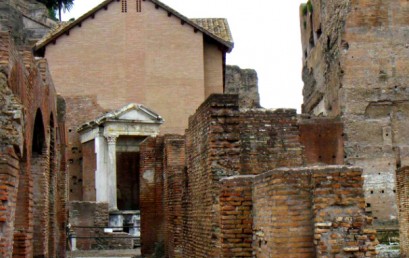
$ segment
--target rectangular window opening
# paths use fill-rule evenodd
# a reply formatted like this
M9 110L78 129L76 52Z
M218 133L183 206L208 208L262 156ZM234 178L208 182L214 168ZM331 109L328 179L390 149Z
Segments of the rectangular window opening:
M141 0L136 0L136 10L137 12L141 12L142 10L142 5Z
M122 13L126 13L127 11L127 0L121 0Z

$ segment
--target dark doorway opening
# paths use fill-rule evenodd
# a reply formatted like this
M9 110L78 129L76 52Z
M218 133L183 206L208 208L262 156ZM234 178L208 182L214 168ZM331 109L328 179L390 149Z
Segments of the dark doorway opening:
M116 158L117 166L117 205L119 210L140 210L139 197L139 191L140 187L139 176L139 170L140 166L139 162L140 154L139 152L117 152L117 160Z

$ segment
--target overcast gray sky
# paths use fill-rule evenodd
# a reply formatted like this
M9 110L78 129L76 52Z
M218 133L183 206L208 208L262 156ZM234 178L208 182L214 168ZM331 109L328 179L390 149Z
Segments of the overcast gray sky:
M302 101L302 82L301 78L302 60L299 21L299 5L306 0L286 0L282 1L270 0L160 0L189 18L201 18L205 17L212 18L220 17L227 18L230 26L235 44L233 51L227 55L227 63L237 65L243 68L251 68L257 70L259 81L259 89L262 106L268 108L296 108L300 112ZM103 1L101 0L75 0L74 7L70 12L63 15L63 19L67 20L72 17L76 18Z

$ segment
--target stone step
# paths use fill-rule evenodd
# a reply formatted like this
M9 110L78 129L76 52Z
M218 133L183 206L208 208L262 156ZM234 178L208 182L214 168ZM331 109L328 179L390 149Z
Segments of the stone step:
M117 250L119 249L111 250L89 250L85 251L81 250L71 251L67 252L67 258L88 258L92 257L115 258L140 258L141 256L140 248L135 248L137 249L125 249Z

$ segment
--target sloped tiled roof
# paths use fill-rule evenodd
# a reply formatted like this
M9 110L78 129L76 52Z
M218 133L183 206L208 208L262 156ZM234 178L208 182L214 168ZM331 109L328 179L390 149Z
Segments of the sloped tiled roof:
M228 24L226 19L220 19L222 18L214 19L189 19L175 10L168 6L158 0L145 0L151 2L157 6L163 9L182 20L183 22L188 24L192 26L195 30L201 31L204 35L214 40L220 44L226 47L228 52L232 50L234 45ZM96 12L102 9L106 9L109 4L116 0L106 0L100 4L83 15L74 21L62 24L58 26L36 43L34 47L34 51L38 51L46 46L50 43L53 42L59 37L64 34L68 34L70 29L74 28L76 26L81 26L82 22L89 18L94 16Z
M226 18L195 18L193 19L189 19L204 29L208 31L222 39L227 42L231 42L233 45L233 40L230 29Z

